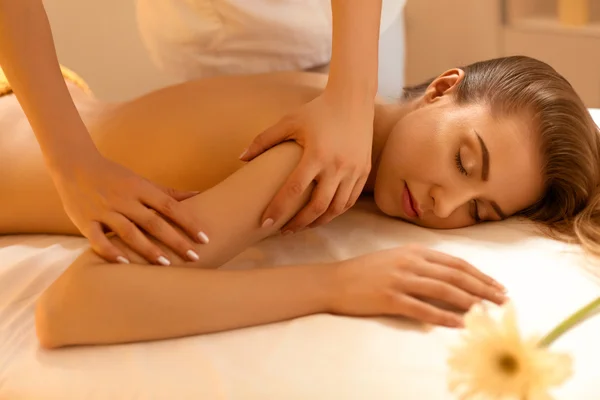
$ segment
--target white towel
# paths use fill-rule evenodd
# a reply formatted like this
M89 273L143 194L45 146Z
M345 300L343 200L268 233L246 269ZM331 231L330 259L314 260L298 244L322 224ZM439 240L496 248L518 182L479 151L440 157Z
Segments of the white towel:
M159 68L181 81L219 75L257 73L306 69L328 64L331 54L331 0L137 0L137 14L140 33L152 59ZM382 33L395 22L406 0L388 0L383 2L381 29Z

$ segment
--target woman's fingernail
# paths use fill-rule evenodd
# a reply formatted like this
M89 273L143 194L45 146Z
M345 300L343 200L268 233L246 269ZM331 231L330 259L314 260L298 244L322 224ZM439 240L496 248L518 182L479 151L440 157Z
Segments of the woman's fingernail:
M274 220L271 218L267 218L262 224L262 228L267 228L273 225L274 224Z
M496 300L503 303L504 302L508 299L507 298L502 292L495 292L494 295L493 295Z
M197 235L201 243L206 244L210 243L209 242L209 239L207 235L203 232L199 232Z
M122 256L118 256L116 259L118 263L125 264L130 264L129 260L126 258Z
M293 234L293 231L291 230L286 230L282 232L283 237L284 236L287 236Z
M248 152L248 148L245 148L247 149L243 149L245 150L240 154L239 159L242 159Z
M165 266L169 266L171 264L169 260L165 257L163 256L159 256L157 260L161 265Z
M463 328L464 326L464 321L463 319L459 317L455 317L453 322L455 327L459 328Z
M189 258L194 261L198 261L199 259L199 257L197 253L192 250L188 250L186 253Z

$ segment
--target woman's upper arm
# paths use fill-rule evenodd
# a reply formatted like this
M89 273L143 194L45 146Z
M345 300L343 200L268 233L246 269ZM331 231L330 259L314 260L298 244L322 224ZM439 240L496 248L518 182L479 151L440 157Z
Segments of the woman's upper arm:
M202 221L202 228L209 238L209 244L196 244L194 249L201 259L197 262L191 263L183 260L165 246L158 243L167 254L173 265L186 263L191 266L204 267L218 267L249 246L276 232L304 206L309 198L312 186L306 191L298 202L292 205L290 213L269 227L261 227L261 217L268 204L300 160L302 153L302 148L294 142L287 142L274 147L252 161L212 188L183 202ZM143 259L125 246L118 238L112 238L127 254L133 263L146 263Z

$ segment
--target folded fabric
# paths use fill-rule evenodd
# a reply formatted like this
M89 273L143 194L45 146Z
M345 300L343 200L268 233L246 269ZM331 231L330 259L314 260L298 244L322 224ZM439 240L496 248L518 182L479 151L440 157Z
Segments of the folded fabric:
M300 70L314 68L328 63L331 57L332 21L330 0L162 0L137 0L137 18L141 36L153 60L159 68L181 81L219 75L261 73L285 70ZM384 0L382 9L381 32L395 22L406 0Z

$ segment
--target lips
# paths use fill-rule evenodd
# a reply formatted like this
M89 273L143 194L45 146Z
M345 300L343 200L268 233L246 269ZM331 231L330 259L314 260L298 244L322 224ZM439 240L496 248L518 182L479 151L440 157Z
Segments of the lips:
M402 198L403 208L405 213L408 217L413 218L419 217L418 206L415 201L406 183L403 191Z

